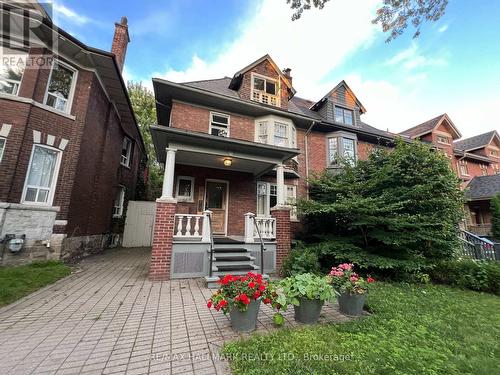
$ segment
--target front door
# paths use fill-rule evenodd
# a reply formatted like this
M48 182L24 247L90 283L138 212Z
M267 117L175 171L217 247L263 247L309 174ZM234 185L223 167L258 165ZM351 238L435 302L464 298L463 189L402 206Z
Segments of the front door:
M227 200L228 182L220 181L206 180L206 186L205 209L212 211L212 228L214 234L226 235L226 224Z

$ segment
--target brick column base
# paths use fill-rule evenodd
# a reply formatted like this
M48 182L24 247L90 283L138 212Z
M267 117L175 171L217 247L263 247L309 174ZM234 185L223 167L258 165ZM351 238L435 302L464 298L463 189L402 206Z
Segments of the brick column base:
M164 281L170 279L170 270L173 244L174 224L176 209L176 200L157 200L156 215L154 226L154 229L151 258L149 270L149 281Z
M276 249L276 272L281 274L281 269L284 259L289 255L291 248L291 236L290 213L290 207L275 207L271 209L271 216L276 218L276 242L277 240Z

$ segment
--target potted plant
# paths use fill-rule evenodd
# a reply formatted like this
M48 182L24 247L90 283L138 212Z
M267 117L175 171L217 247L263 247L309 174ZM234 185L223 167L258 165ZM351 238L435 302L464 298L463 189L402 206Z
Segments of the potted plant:
M327 277L329 281L338 294L338 300L340 311L345 314L349 315L358 316L362 314L367 292L368 292L369 284L375 281L373 278L369 277L366 280L353 271L353 264L349 263L343 263L334 268L333 266Z
M309 273L295 275L282 280L280 283L282 290L288 302L294 306L294 316L296 321L301 323L312 324L318 321L324 301L330 301L335 297L335 293L329 284L327 278Z
M232 328L239 332L249 332L255 330L261 301L267 304L273 305L276 293L269 285L267 281L263 280L262 275L250 272L242 276L227 275L219 280L220 288L212 295L207 304L207 308L213 308L218 311L222 310L224 314L229 313Z

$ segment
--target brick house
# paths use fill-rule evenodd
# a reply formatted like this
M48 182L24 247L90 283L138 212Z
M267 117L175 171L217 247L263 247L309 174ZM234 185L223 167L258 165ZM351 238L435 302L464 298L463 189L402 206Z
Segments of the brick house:
M144 146L121 73L129 40L126 17L116 24L111 53L87 46L53 24L41 7L20 9L2 2L0 10L4 19L11 19L9 30L7 21L3 23L2 36L9 34L10 41L1 45L3 56L16 56L17 65L1 65L0 75L0 240L3 240L2 264L17 263L35 259L71 259L93 251L97 251L119 239L120 221L128 199L134 197L141 160L145 158ZM30 44L29 48L15 42L13 24L30 24L39 38L36 45ZM12 254L8 249L8 241L11 235L24 238L24 249L18 254ZM28 63L40 56L51 62L41 65ZM54 42L54 35L57 40L57 51L46 47Z
M360 118L367 111L344 80L316 102L296 96L290 69L279 69L269 55L265 55L237 72L231 77L183 83L177 83L154 78L153 83L157 104L158 125L150 127L159 162L166 164L162 196L157 201L150 276L154 280L183 277L211 275L216 276L225 272L237 273L260 268L260 240L256 228L260 231L266 250L264 254L264 272L271 272L279 269L290 248L291 239L302 228L292 205L293 201L308 196L307 178L313 173L339 168L339 156L354 160L365 158L375 147L392 147L396 135L370 126ZM214 260L210 262L210 235L214 238Z
M467 217L465 225L467 230L479 235L490 235L491 223L490 200L495 194L500 193L500 186L497 181L500 173L500 136L496 130L468 138L462 138L460 133L451 120L448 115L444 114L399 133L410 138L431 143L437 149L445 153L450 160L451 166L462 182L462 188L466 189L466 196L467 200L466 209Z

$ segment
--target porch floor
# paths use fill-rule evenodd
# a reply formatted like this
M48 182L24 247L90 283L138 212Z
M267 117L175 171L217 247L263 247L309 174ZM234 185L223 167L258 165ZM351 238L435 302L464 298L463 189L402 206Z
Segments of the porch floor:
M150 254L150 248L112 249L82 261L77 272L12 304L0 309L0 373L8 374L77 374L81 373L178 374L220 374L229 373L228 363L218 358L219 350L225 341L246 336L234 333L230 326L228 317L206 307L206 302L212 292L206 288L203 279L189 279L152 283L148 281L147 276ZM260 311L257 331L261 333L275 329L272 322L273 310L263 305ZM336 322L350 319L339 313L336 304L325 304L320 322ZM296 326L291 308L285 315L287 326Z

